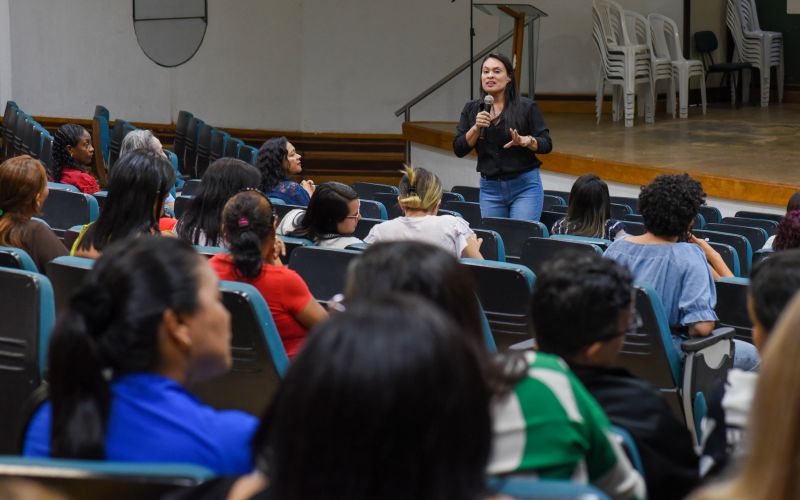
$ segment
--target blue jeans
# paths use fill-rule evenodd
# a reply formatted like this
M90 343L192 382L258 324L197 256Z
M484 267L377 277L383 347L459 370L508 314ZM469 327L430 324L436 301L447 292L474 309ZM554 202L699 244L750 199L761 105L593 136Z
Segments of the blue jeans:
M760 364L760 357L758 352L754 345L734 338L734 352L733 367L745 371L758 371ZM681 348L681 343L689 337L682 335L672 335L673 342L682 361L686 355Z
M543 203L543 188L538 167L515 178L507 180L492 180L481 178L480 183L480 204L482 217L502 217L538 221L541 215Z

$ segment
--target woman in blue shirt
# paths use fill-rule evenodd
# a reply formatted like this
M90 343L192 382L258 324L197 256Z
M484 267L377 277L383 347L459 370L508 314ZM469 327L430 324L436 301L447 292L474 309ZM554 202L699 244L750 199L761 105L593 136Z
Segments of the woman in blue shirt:
M54 328L49 349L50 400L39 408L28 426L24 447L25 456L130 461L191 463L204 466L219 474L241 474L251 471L250 442L257 425L257 418L238 411L217 411L199 402L183 386L224 373L231 367L230 340L231 336L230 315L222 303L215 273L189 244L177 239L146 235L113 244L102 254Z
M256 163L256 167L260 170L262 177L261 190L270 197L281 199L287 204L303 206L307 206L315 189L314 181L304 180L299 183L290 180L288 176L302 173L301 156L293 145L284 137L278 137L266 141L259 150Z

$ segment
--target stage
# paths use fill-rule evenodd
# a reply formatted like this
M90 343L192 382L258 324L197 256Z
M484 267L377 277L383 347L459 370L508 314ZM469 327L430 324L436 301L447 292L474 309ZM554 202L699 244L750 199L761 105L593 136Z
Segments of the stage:
M588 172L596 173L608 181L638 187L661 173L686 172L701 181L708 196L734 201L783 206L794 191L800 190L800 104L772 104L766 109L751 104L735 108L723 103L714 103L703 116L700 107L690 107L688 119L674 119L663 111L657 114L655 124L645 124L643 118L638 118L634 127L625 128L623 121L613 122L607 113L598 125L593 115L577 113L544 113L555 146L552 153L542 157L545 172L576 176ZM412 143L452 153L451 145L455 130L456 122L409 122L404 125L404 134Z

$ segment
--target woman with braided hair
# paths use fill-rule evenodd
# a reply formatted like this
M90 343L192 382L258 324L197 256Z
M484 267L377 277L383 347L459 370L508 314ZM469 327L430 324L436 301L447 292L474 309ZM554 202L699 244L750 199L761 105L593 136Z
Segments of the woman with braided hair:
M256 417L234 410L218 411L201 403L184 388L187 384L202 381L226 372L231 367L231 317L221 301L217 278L205 260L187 243L178 239L145 235L115 243L104 252L59 318L51 338L48 354L50 399L37 410L26 430L23 454L27 456L143 462L174 462L198 464L224 476L251 472L250 442L258 424Z
M436 175L422 168L406 166L399 185L398 203L405 215L382 223L373 227L364 241L369 244L381 241L412 240L430 243L447 250L455 256L482 259L480 248L482 242L470 228L468 223L461 218L449 215L437 216L443 190L440 180Z
M293 145L284 137L278 137L266 141L258 151L256 166L262 175L261 189L267 196L280 199L289 204L303 206L307 206L315 190L314 182L310 180L304 180L299 183L292 181L288 176L302 173L301 156Z
M327 312L314 298L303 279L294 271L283 266L280 257L286 250L276 235L277 220L269 199L260 190L248 189L235 195L225 204L222 214L222 231L231 253L214 255L210 262L220 279L243 282L254 286L265 298L287 354L291 358L300 351L310 328L327 318Z
M53 165L49 178L54 182L74 185L83 193L92 194L101 190L95 178L87 172L85 167L91 164L93 158L94 150L89 132L78 124L64 124L56 130L52 147Z

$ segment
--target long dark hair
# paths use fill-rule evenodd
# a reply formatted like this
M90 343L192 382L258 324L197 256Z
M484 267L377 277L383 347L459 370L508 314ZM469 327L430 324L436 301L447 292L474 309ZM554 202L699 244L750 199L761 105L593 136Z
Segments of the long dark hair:
M323 183L316 187L305 212L300 219L297 226L289 235L297 237L307 238L316 241L329 234L338 234L337 225L349 215L348 203L359 198L357 192L348 185L332 181Z
M480 360L473 347L450 319L421 299L397 294L355 304L314 329L299 356L294 360L254 440L255 462L269 472L269 496L286 500L477 500L485 493L485 470L491 446L491 421L489 411L489 395L482 377Z
M507 56L497 53L488 54L482 61L481 66L489 59L496 59L502 63L510 79L504 90L504 108L503 112L506 128L513 128L523 133L520 129L525 122L518 92L513 65L511 61ZM488 93L485 92L479 79L479 89L480 103Z
M69 123L61 126L55 131L52 148L52 158L50 176L54 182L61 182L64 167L71 168L86 172L85 167L77 163L69 153L68 147L76 147L85 132L89 132L83 127L74 123Z
M189 245L177 239L146 235L112 244L91 270L55 326L48 351L49 380L52 407L51 456L67 458L100 459L105 458L105 434L111 399L109 384L104 372L111 370L114 375L154 370L159 362L159 328L165 311L171 310L178 314L197 310L198 268L202 261Z
M288 157L288 139L284 136L270 139L263 143L258 152L256 163L257 167L261 173L261 190L266 193L270 192L276 187L278 183L288 178L284 162Z
M159 217L163 209L164 197L174 183L175 179L172 169L167 160L160 156L146 151L134 151L118 159L111 172L106 203L99 217L86 231L77 248L84 250L94 249L101 251L112 242L135 235L159 232Z
M274 218L272 206L265 194L255 190L248 190L235 195L225 204L222 217L224 231L233 259L234 268L239 275L245 278L255 278L260 274L264 263L262 248L264 242L274 233Z
M585 236L603 238L605 231L606 221L611 218L609 190L607 184L598 176L594 174L584 174L576 179L571 189L566 220L572 234Z
M179 221L176 227L176 232L179 237L193 244L199 244L201 235L205 235L206 245L215 246L221 246L223 239L221 233L221 225L222 211L225 204L232 196L244 189L260 187L261 175L257 169L244 161L232 158L220 158L212 163L203 175L203 180L198 191Z

